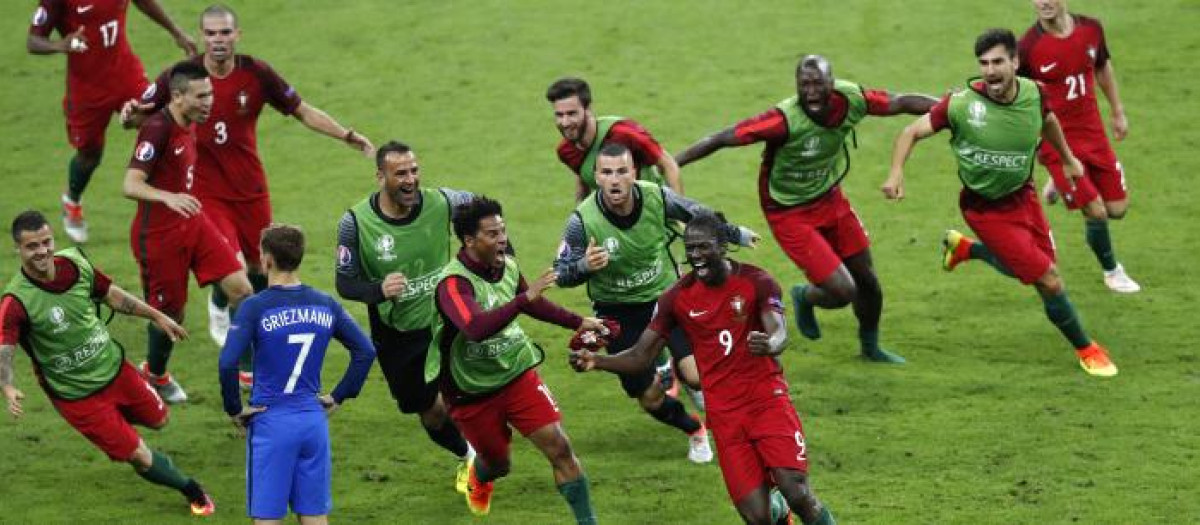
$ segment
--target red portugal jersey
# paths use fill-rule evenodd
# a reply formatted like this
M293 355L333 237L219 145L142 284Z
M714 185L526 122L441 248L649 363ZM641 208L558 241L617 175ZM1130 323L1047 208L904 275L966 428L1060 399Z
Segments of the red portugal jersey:
M134 153L128 168L141 170L148 174L147 182L156 189L173 193L191 193L194 181L194 169L197 159L196 141L193 126L184 126L175 122L168 111L164 109L156 113L144 122L139 132ZM141 231L158 231L169 230L183 226L190 219L157 202L139 202L133 226Z
M635 164L635 170L639 170L644 167L656 165L664 153L662 147L645 128L632 119L625 119L616 122L611 126L607 135L595 138L602 143L607 142L615 142L626 146L631 151ZM560 161L578 175L585 159L587 154L587 150L582 150L566 139L562 139L557 146L557 154Z
M782 369L774 357L753 355L749 351L747 340L751 331L764 331L760 313L769 310L783 312L780 287L764 270L748 264L733 262L733 270L721 287L708 287L691 272L679 280L660 297L650 328L665 338L675 326L681 326L691 344L699 371L709 413L726 413L759 403L776 396L788 396L788 388Z
M1105 67L1110 57L1106 45L1103 28L1098 20L1084 16L1073 15L1075 26L1070 35L1061 38L1044 31L1039 23L1035 23L1022 37L1018 45L1020 65L1018 73L1043 84L1043 94L1065 130L1085 128L1104 131L1098 108L1095 90L1095 70Z
M764 210L776 210L784 207L772 199L769 192L769 177L778 149L785 145L789 137L789 127L783 112L774 107L758 115L743 120L734 125L734 135L738 145L747 145L759 142L765 143L760 166L758 183L760 203ZM830 109L826 121L819 124L831 128L840 126L848 114L849 104L845 96L835 90L830 97ZM887 115L891 95L887 90L863 89L863 95L867 101L867 115Z
M87 48L86 52L68 54L66 103L87 107L110 104L128 96L145 82L145 74L141 62L133 52L126 35L126 16L129 0L41 0L31 22L29 34L47 37L55 30L64 38L82 26Z
M290 115L301 105L301 99L294 89L265 62L246 55L236 55L234 69L225 77L210 76L214 91L212 110L208 121L195 125L199 155L196 171L196 185L193 192L201 198L213 198L236 201L257 199L269 195L265 171L257 151L257 122L265 104L269 104L283 115ZM143 98L144 102L153 102L158 107L165 106L169 99L169 69L161 74L156 81L154 90L148 91ZM203 65L203 54L192 60Z

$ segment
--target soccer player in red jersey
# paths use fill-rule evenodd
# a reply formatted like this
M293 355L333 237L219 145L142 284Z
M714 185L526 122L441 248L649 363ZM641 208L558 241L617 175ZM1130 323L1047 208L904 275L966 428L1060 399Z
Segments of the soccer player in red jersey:
M1124 171L1106 136L1096 97L1095 86L1099 85L1110 105L1112 133L1116 140L1123 140L1128 131L1128 122L1120 99L1114 70L1101 23L1097 19L1069 13L1065 0L1032 0L1039 19L1022 37L1018 43L1019 74L1040 82L1050 108L1058 118L1072 150L1086 168L1085 177L1072 182L1065 176L1061 160L1050 144L1043 143L1038 158L1052 176L1042 193L1051 205L1061 195L1068 209L1082 209L1086 226L1086 240L1102 267L1106 286L1115 292L1134 293L1140 291L1140 285L1129 277L1115 256L1107 220L1123 218L1129 205Z
M267 63L249 55L237 54L235 49L241 35L236 14L225 5L213 5L202 11L200 22L205 52L191 60L207 68L213 87L213 102L210 118L196 126L198 156L195 172L196 184L193 192L201 202L209 218L243 258L254 290L261 291L267 281L260 264L259 235L273 220L265 171L257 149L257 123L265 105L269 105L282 114L293 116L311 130L341 141L369 156L375 148L365 136L344 126L320 109L309 104ZM155 81L156 89L147 91L140 101L130 103L125 115L128 125L135 124L145 115L165 105L169 98L169 71L164 71ZM209 334L222 346L229 327L228 297L214 287L209 305Z
M721 149L765 142L759 176L759 200L770 226L783 251L803 271L811 284L794 286L791 291L798 327L803 336L816 340L821 336L813 308L838 309L851 304L859 322L860 354L870 362L903 363L904 358L879 347L879 325L883 304L882 291L873 267L868 238L861 221L842 192L839 184L849 169L849 154L845 141L856 125L867 116L924 115L937 99L921 94L895 94L882 90L866 89L856 83L834 78L829 62L820 55L804 56L795 69L796 94L763 113L700 140L675 157L681 168Z
M210 220L193 194L197 156L195 124L205 121L211 112L213 88L204 66L185 60L172 68L169 86L171 101L166 107L149 118L140 128L134 153L126 172L123 189L125 196L138 202L138 209L131 227L130 241L133 254L139 264L146 301L179 322L183 320L187 298L189 269L202 287L215 283L223 289L234 306L253 291L231 245ZM165 369L174 343L161 331L150 325L148 336L148 357L142 370L169 403L186 402L186 395Z
M778 487L789 508L800 516L804 524L833 524L831 512L821 504L807 483L808 458L801 423L788 395L788 386L777 358L787 346L787 333L779 284L761 268L727 259L721 233L725 225L714 215L699 215L688 223L683 239L691 271L660 296L654 319L633 347L616 355L599 355L584 349L571 355L572 365L579 371L597 369L620 373L632 373L645 368L660 351L676 327L682 328L693 349L707 403L707 418L717 446L717 455L730 497L746 523L765 524L780 520L770 512L769 489L772 484Z
M596 187L592 175L600 146L607 142L617 142L629 148L633 155L641 179L649 179L657 183L666 185L679 194L684 194L678 166L672 156L666 153L649 132L634 120L615 116L597 117L591 107L592 97L589 84L582 79L568 77L557 80L547 89L546 98L552 104L557 128L563 138L557 146L558 159L575 174L577 183L576 202L582 201Z
M33 16L27 39L27 49L30 54L46 55L58 53L67 54L67 87L63 102L69 143L76 151L69 164L67 189L62 198L64 226L69 238L78 243L86 242L88 237L81 204L82 195L103 154L106 128L113 113L118 111L129 98L141 95L148 87L143 67L128 42L126 19L128 0L41 0ZM195 44L165 13L156 0L132 0L136 7L172 35L176 44L190 56L196 53ZM62 38L51 41L50 34L56 30Z
M0 387L13 418L22 417L24 395L13 383L13 357L18 344L30 355L36 377L57 412L76 430L114 461L129 463L138 475L149 482L178 490L187 497L194 515L206 516L215 512L213 502L196 481L178 470L168 456L149 447L134 428L135 424L158 430L167 424L169 410L123 355L122 347L113 339L98 314L97 302L104 302L116 312L145 318L174 339L187 338L187 332L170 318L124 291L99 269L77 247L56 252L53 231L41 213L27 210L13 219L11 232L22 267L0 294Z

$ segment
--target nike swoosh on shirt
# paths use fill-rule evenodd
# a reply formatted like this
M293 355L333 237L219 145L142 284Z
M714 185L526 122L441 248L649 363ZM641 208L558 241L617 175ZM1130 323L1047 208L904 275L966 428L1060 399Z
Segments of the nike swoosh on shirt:
M689 310L689 316L693 318L701 316L707 313L707 311L702 311L698 312L691 310Z
M94 6L95 5L89 5L85 6L77 6L76 10L78 14L83 14L91 10Z
M1057 63L1055 62L1056 63L1052 63L1045 65L1039 67L1039 71L1042 73L1046 73L1050 71L1056 67Z
M180 146L174 150L175 155L180 155L185 149L185 147L184 146Z

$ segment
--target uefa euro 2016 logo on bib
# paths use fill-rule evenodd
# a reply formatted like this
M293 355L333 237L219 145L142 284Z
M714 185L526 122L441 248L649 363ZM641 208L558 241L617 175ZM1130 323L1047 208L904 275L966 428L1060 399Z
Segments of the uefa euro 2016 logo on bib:
M982 101L972 101L968 108L969 116L968 122L975 127L982 127L986 125L986 121L985 121L987 110L986 106Z
M51 322L55 324L55 328L53 329L53 333L61 333L67 330L69 326L69 323L66 319L65 311L60 306L53 306L50 311L50 316Z
M614 254L618 251L620 244L617 238L613 237L609 237L604 240L603 245L605 249L610 255Z
M389 234L385 234L380 237L376 244L379 259L385 261L391 261L397 258L393 251L394 247L394 238Z

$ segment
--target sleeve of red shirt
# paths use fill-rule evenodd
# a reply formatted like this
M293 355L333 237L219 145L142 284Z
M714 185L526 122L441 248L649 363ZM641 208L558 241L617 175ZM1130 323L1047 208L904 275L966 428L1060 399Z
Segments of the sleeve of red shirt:
M867 107L867 114L871 115L884 116L889 115L889 111L891 95L887 90L869 89L863 89L862 92L866 101Z
M521 307L521 311L541 321L554 324L574 331L579 328L583 321L582 317L543 297L539 301L525 302ZM525 278L521 275L517 292L520 297L525 297L524 293L528 287Z
M788 136L788 128L786 118L778 108L771 108L765 112L737 123L734 127L734 134L738 145L745 145L757 142L779 143L785 141Z
M657 301L653 317L648 328L663 337L668 337L671 332L675 327L677 323L673 313L675 300L678 295L678 287L673 285L664 292Z
M292 115L300 105L302 100L298 93L267 63L260 60L254 59L252 63L263 89L264 99L273 107L283 115Z
M469 280L460 276L451 276L441 282L437 289L437 308L470 341L482 341L497 333L514 320L527 300L525 293L520 293L512 300L498 308L484 311L475 299L473 288Z
M152 173L157 161L169 147L170 133L170 122L162 118L156 118L157 114L149 119L139 130L135 148L128 167L130 169L138 169L148 174Z
M44 37L49 37L52 32L62 24L64 0L40 0L39 4L32 17L28 34Z
M0 300L0 345L18 345L22 331L27 324L28 320L26 312L22 304L11 295L4 295Z
M928 113L933 130L936 132L949 127L948 108L950 99L950 95L946 95L936 104L932 107Z
M170 95L169 81L170 69L162 72L154 81L154 89L143 92L141 99L141 103L149 103L153 104L153 111L157 111L166 106L169 101Z
M630 148L637 165L642 166L656 165L662 156L664 151L661 146L645 128L635 121L629 120L623 120L614 124L610 130L607 141L618 142Z
M760 269L751 273L750 277L754 285L759 311L767 311L772 310L780 313L784 313L784 305L782 299L782 293L779 284L766 272Z
M102 300L108 293L112 284L112 279L100 270L100 269L93 266L93 275L92 298L96 300Z
M1098 19L1088 18L1089 23L1093 25L1097 34L1097 44L1095 62L1095 69L1103 69L1107 64L1110 58L1109 50L1107 49L1107 45L1103 27L1101 23Z
M1044 120L1051 112L1051 109L1048 104L1048 98L1045 93L1043 83L1040 81L1034 81L1037 87L1039 94L1041 113Z

